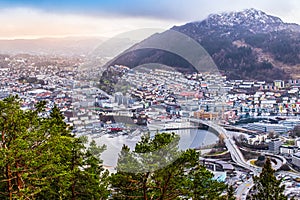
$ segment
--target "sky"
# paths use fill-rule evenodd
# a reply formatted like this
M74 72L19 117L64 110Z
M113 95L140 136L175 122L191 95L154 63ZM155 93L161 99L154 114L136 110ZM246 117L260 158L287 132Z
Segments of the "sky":
M54 37L79 36L95 36L112 37L120 33L141 28L157 28L168 29L175 25L181 25L193 21L199 21L204 19L210 14L234 11L240 11L249 8L255 8L279 17L285 22L300 23L300 0L104 0L21 0L0 0L0 38L4 39Z

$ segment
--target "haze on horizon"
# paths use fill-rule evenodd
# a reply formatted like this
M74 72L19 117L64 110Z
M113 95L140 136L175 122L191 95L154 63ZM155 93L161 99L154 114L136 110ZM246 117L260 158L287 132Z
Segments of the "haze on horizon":
M174 25L180 25L188 22L201 20L213 13L217 13L242 10L248 8L255 8L279 17L285 22L296 23L300 24L300 2L297 0L266 0L262 1L256 0L247 1L241 0L189 0L185 1L179 0L132 0L128 1L124 0L113 0L109 1L99 0L93 0L87 1L81 0L77 1L65 0L64 1L54 0L37 1L33 0L4 0L0 2L0 21L1 25L0 30L0 39L19 39L53 37L80 36L94 36L111 37L120 33L141 28L159 28L166 29L170 28Z

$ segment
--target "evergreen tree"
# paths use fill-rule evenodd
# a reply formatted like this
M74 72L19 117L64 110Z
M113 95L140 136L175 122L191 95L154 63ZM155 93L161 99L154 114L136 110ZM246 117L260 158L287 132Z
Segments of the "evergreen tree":
M197 166L197 168L192 171L193 185L192 189L193 193L193 196L192 194L193 199L226 199L226 197L221 196L222 193L227 190L227 186L224 184L217 181L213 180L213 174L207 170L202 166Z
M234 189L232 185L230 185L227 190L227 193L226 200L236 200L236 199L234 195Z
M63 121L64 117L56 106L53 108L49 117L40 117L46 116L45 107L45 102L41 102L37 104L35 109L23 111L20 107L20 100L16 97L11 96L0 102L0 186L0 199L99 199L108 197L106 177L108 173L103 170L99 156L103 149L95 146L95 143L91 143L90 148L86 148L83 139L74 137L71 132L71 128Z
M285 187L283 184L282 186L282 180L277 180L274 174L275 170L273 169L271 164L271 160L268 158L263 166L261 174L257 177L254 177L254 184L253 189L252 189L254 193L250 196L251 199L256 200L275 200L273 199L280 200L284 200L288 198L283 194Z
M221 193L226 191L226 185L213 179L213 175L203 167L199 165L199 153L191 149L184 151L178 150L179 137L174 134L165 133L157 134L152 138L148 135L144 136L132 152L127 146L123 146L122 150L119 156L117 167L117 172L111 176L111 183L113 191L113 199L140 199L149 200L155 199L159 200L168 199L187 199L191 198L196 199L221 199Z

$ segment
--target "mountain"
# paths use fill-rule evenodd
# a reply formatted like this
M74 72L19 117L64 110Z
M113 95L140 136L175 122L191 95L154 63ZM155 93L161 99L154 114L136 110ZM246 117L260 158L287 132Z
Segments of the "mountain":
M230 79L251 79L271 81L277 79L300 78L300 26L296 24L288 23L283 22L280 18L266 14L262 11L254 9L247 9L240 12L234 12L209 15L207 18L201 21L193 22L180 26L175 26L171 29L187 35L197 41L210 55L221 73L225 75ZM132 67L140 64L152 62L157 62L181 68L186 70L191 68L190 64L185 60L171 53L162 50L152 49L145 49L129 53L119 58L115 63L121 63Z

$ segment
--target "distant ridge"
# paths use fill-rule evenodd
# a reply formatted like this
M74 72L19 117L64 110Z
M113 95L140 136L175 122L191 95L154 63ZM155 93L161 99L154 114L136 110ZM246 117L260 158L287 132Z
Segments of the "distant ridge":
M51 38L29 39L16 39L6 40L4 39L0 40L0 53L3 54L22 54L22 53L38 55L43 54L63 55L67 56L76 55L87 54L92 51L102 42L103 42L104 38L96 37L66 37L62 38Z

